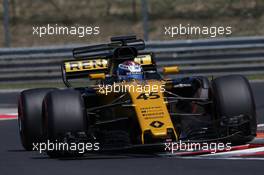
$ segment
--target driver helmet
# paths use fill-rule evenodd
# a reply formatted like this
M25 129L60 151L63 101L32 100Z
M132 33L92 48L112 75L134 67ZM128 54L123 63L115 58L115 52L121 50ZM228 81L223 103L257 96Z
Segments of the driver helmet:
M140 64L137 63L133 61L126 61L118 65L117 72L118 79L121 81L126 80L136 79L137 80L142 80L143 78L143 70Z

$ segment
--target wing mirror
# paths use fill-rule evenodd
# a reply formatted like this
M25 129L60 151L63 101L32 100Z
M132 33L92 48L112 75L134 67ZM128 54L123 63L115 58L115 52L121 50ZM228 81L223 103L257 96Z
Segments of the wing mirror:
M167 67L163 67L163 73L164 75L175 74L179 73L179 71L180 71L178 66L169 66Z
M89 74L89 79L93 80L98 79L105 79L106 76L105 73L92 73L94 74Z

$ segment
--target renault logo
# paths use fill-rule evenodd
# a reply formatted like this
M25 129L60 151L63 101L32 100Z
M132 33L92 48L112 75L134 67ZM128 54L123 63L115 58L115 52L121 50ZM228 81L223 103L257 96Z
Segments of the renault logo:
M151 126L155 128L159 128L163 126L165 124L159 121L152 121L154 122L150 123L150 127Z

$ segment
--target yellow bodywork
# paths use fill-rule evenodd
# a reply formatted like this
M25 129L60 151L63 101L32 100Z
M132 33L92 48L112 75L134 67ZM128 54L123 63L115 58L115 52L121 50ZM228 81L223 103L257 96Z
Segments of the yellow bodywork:
M133 105L135 109L137 116L138 120L142 133L141 138L143 144L144 142L144 132L149 130L154 138L167 138L168 134L168 129L172 129L178 141L177 135L172 122L165 102L163 92L165 91L163 82L155 80L148 80L141 84L142 86L141 91L131 88L131 86L139 86L137 81L126 83L126 84L130 85L130 90L128 91L131 97Z
M88 75L89 79L93 79L91 80L96 79L105 79L106 76L105 73L93 73L95 74L90 74Z
M134 61L138 63L138 64L145 65L149 65L153 64L152 61L151 55L141 55L137 56L135 59L134 57Z
M104 70L108 68L108 63L110 62L106 59L96 59L92 60L86 60L72 61L68 61L64 63L65 71L66 73L70 73L86 71ZM152 64L152 60L151 55L140 55L135 58L134 57L134 61L144 66L145 65L150 65Z
M177 141L178 139L178 135L175 129L173 124L164 99L164 94L165 88L168 88L168 83L158 80L152 80L138 81L134 80L136 81L117 83L118 84L122 84L123 87L124 85L127 93L129 93L132 101L132 106L134 107L136 114L141 130L141 140L144 145L144 134L146 131L150 132L153 138L161 139L165 139L169 137L168 130L172 131ZM78 73L84 71L99 71L97 72L87 72L88 77L91 79L103 79L106 77L105 73L99 72L109 68L108 61L107 59L96 59L92 60L69 61L64 63L65 73ZM152 65L153 63L150 53L145 55L140 55L135 58L134 57L134 61L142 65ZM172 73L178 72L178 67L167 67L163 69L165 73ZM102 92L98 93L102 95Z
M98 59L94 60L87 60L75 61L65 62L64 64L66 73L75 72L89 71L93 70L97 70L106 69L107 67L108 61L104 59Z
M178 66L172 66L168 67L163 67L163 74L165 75L172 74L176 74L180 72L178 71L180 71Z

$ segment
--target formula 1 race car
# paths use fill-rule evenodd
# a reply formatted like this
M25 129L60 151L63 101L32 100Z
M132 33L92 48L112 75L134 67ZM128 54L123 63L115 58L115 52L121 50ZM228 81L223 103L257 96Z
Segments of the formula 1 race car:
M49 141L66 143L71 142L100 143L100 151L126 148L131 147L153 145L169 141L173 142L184 141L213 142L230 142L234 144L241 144L251 141L256 135L256 113L254 100L249 82L246 78L240 75L223 76L210 80L206 77L200 76L170 78L166 75L177 74L179 70L178 66L163 67L163 73L158 72L153 53L144 52L145 46L144 41L133 36L124 36L120 37L112 37L110 43L77 48L73 50L74 59L63 62L62 67L62 77L67 89L47 88L31 89L21 92L18 105L19 130L23 147L27 150L32 150L35 143L40 143ZM73 87L72 82L78 79L95 80L94 84L88 83L83 87ZM48 151L48 155L57 157L70 153L66 151Z

